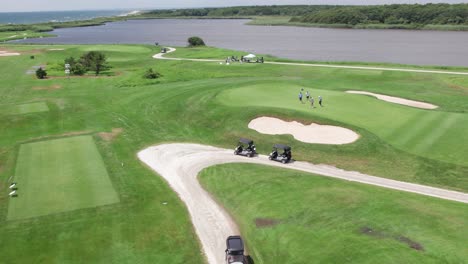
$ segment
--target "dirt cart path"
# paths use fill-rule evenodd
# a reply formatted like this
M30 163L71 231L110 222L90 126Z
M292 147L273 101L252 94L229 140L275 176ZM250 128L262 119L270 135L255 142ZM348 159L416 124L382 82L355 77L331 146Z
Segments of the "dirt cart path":
M138 158L165 179L186 205L196 232L202 244L203 249L210 264L220 264L224 262L225 239L230 235L238 235L239 231L235 223L224 209L213 200L209 193L202 188L197 179L199 172L205 168L218 164L231 163L253 163L292 169L340 179L368 184L450 200L468 203L468 194L421 185L397 181L363 174L356 172L342 170L332 166L322 165L316 165L306 162L297 161L290 164L284 164L270 161L267 156L261 155L254 158L248 158L234 155L232 150L217 148L209 146L194 144L165 144L144 149L138 153Z

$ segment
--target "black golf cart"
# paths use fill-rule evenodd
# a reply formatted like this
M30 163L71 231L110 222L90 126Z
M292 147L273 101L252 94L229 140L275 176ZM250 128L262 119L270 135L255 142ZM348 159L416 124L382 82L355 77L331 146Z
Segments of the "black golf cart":
M287 163L291 161L292 155L291 151L291 147L285 145L279 144L275 144L272 151L269 156L269 159L275 161L281 162L283 163ZM281 154L279 153L282 149L282 153Z
M250 157L254 157L252 156L256 155L256 148L253 141L249 139L244 138L240 138L237 146L234 151L235 156L236 155L240 155Z
M244 255L244 245L241 237L239 236L229 236L226 241L226 246L227 248L225 252L226 254L226 264L247 264L247 261Z

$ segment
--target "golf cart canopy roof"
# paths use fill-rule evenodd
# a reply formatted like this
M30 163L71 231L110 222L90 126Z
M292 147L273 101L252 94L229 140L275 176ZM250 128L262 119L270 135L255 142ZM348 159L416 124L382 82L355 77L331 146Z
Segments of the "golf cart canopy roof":
M256 55L252 54L247 54L249 55L244 56L244 58L256 58Z
M275 143L274 148L278 149L282 149L286 151L290 151L291 149L292 148L286 145L280 144L276 144Z
M240 142L246 144L250 144L248 145L253 144L253 140L248 139L244 138L240 138L239 141Z
M229 236L226 242L227 250L230 252L238 252L239 254L243 254L244 249L244 245L242 240L240 236Z

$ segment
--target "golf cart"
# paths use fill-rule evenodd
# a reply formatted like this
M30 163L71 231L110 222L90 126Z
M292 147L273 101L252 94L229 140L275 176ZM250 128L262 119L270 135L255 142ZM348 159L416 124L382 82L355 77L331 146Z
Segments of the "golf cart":
M249 139L241 138L240 137L238 144L239 145L235 148L234 153L236 155L240 155L248 157L253 157L256 153L256 148L253 141Z
M269 159L275 161L281 162L284 164L290 162L292 157L291 151L291 147L285 145L279 144L275 144L272 151L269 156ZM279 155L279 150L282 150L282 153L280 154Z
M226 246L227 248L225 252L226 254L226 264L247 264L246 257L245 259L244 252L244 245L241 237L239 236L229 236L226 241Z

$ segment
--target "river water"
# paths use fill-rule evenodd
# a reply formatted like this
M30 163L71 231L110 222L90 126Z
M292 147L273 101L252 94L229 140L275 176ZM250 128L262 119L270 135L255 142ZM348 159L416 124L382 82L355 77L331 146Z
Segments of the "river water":
M381 62L423 65L468 66L468 32L438 31L337 29L276 26L254 26L244 25L249 20L213 19L190 20L186 19L159 19L155 20L132 20L120 22L109 23L104 26L59 29L52 31L59 37L53 38L22 40L17 42L40 43L75 44L153 44L157 42L164 45L185 46L187 38L194 35L202 37L209 46L245 51L250 53L267 54L290 59L322 61L342 61Z

